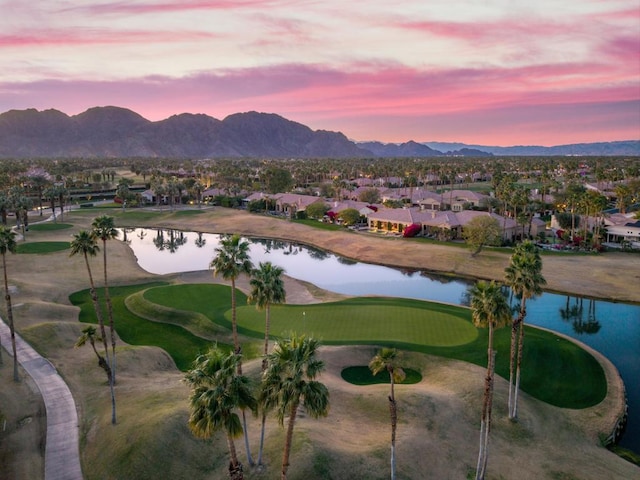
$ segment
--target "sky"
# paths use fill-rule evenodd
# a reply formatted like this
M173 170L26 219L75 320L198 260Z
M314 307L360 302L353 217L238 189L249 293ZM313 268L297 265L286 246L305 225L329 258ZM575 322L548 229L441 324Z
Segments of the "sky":
M341 131L351 140L460 142L493 146L562 144L640 139L640 0L310 0L304 1L282 0L0 0L0 113L13 109L56 109L72 116L92 107L112 105L132 109L152 122L182 113L202 113L221 119L233 113L252 111L274 113L317 130Z

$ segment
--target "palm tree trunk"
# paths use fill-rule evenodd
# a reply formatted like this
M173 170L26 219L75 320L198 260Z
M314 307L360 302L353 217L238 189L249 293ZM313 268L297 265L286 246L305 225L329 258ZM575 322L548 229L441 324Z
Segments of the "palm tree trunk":
M488 350L487 370L485 380L485 386L481 418L480 441L479 452L476 473L476 480L484 480L486 469L488 453L488 440L489 436L492 395L493 371L493 366L495 355L493 348L493 329L491 323L489 325Z
M516 380L514 390L514 399L512 416L515 420L517 417L517 408L520 379L521 364L523 356L524 329L524 317L520 328L518 344L518 354L516 372Z
M491 356L491 371L489 391L490 391L489 399L488 404L488 411L485 434L484 445L484 463L482 468L483 472L483 478L486 473L487 466L488 460L488 446L489 436L491 428L492 418L492 413L493 393L494 389L495 369L495 361L496 351L492 349Z
M104 277L104 288L105 300L107 307L107 311L109 322L112 351L112 361L111 365L112 373L112 381L115 385L116 379L116 344L114 323L113 316L113 310L108 287L107 266L107 257L106 240L103 239L103 255Z
M397 408L396 404L395 399L390 396L389 399L389 407L390 411L392 432L391 439L391 455L390 460L391 476L391 480L395 480L396 476L395 445L396 438L397 420Z
M234 350L237 355L239 352L239 343L237 331L236 314L236 301L235 282L235 278L231 278L231 292L232 314L232 333L234 345Z
M8 280L6 262L6 254L2 254L5 294L8 322L9 320L10 333L13 356L13 376L14 382L19 382L18 368L17 353L15 339L15 329L12 310L11 299L8 287Z
M526 314L526 296L522 294L520 311L517 321L517 327L514 323L511 334L510 367L509 390L508 413L508 418L514 421L517 417L517 409L515 406L517 402L517 392L519 387L518 376L517 374L521 357L520 353L521 345L519 338L524 327L524 321ZM518 355L518 366L516 369L515 363L516 351ZM516 334L518 334L518 340L516 340Z
M262 460L264 441L266 422L266 413L262 413L261 425L260 444L259 448L259 452L257 461L257 465L262 465Z
M397 423L397 407L395 399L394 382L394 373L393 368L387 368L390 376L390 389L389 404L391 423L391 447L390 458L391 480L395 480L396 474L395 447Z
M94 284L89 262L85 251L84 256L90 282L90 292L92 300L101 332L105 353L106 362L104 368L107 374L110 390L112 409L112 417L111 422L114 426L116 423L116 404L114 386L114 371L111 366L110 361L106 336L102 314ZM100 357L98 354L99 362L100 364Z
M508 404L508 415L511 420L511 416L513 400L513 386L515 383L515 375L516 353L517 339L518 329L520 325L520 315L515 319L513 320L511 330L510 355L509 389Z
M291 405L291 409L289 417L286 436L283 454L281 476L281 480L287 480L287 471L289 466L289 462L292 440L293 430L296 418L298 406L299 402L297 401Z
M232 312L232 329L234 345L234 351L237 355L241 353L237 331L236 310L235 278L231 278L231 290ZM254 466L249 444L247 424L246 419L246 414L244 410L242 410L242 416L245 446L247 455L247 460L250 466ZM237 370L237 374L242 376L242 364L239 360Z
M97 294L94 283L87 254L84 252L84 258L88 273L90 285L90 293L96 314L96 319L97 319L105 351L105 357L108 365L110 365L110 361L107 342L106 339L106 333L102 314L102 310L100 307ZM111 377L111 374L108 375Z
M235 480L243 480L243 470L242 466L237 457L235 446L233 439L230 435L227 435L227 440L229 451L230 456L229 475L230 479Z
M262 372L266 371L267 363L266 356L268 353L269 341L270 319L270 306L267 302L265 309L265 331L264 354L264 358L262 362ZM261 429L259 451L257 463L258 465L262 465L262 460L264 441L266 422L266 413L263 412L262 416L261 425Z

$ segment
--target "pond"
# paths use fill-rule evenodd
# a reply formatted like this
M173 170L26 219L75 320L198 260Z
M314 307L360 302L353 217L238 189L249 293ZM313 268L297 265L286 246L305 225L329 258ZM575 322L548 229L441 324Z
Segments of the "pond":
M625 383L629 406L629 415L626 433L620 442L622 446L640 453L640 306L589 299L574 296L545 293L537 298L527 302L527 323L547 328L579 340L605 355L618 369ZM257 266L259 262L269 261L283 268L288 276L312 283L324 289L348 295L378 295L420 299L465 305L469 281L414 270L404 270L352 261L323 251L282 241L249 239L251 260ZM214 255L214 250L219 244L219 235L188 232L164 229L125 229L120 238L129 243L143 269L155 274L207 270Z

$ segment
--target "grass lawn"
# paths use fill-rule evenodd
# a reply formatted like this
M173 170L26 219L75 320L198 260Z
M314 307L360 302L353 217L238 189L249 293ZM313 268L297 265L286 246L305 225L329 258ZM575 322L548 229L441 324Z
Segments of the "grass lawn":
M279 337L291 331L311 334L326 344L360 344L383 345L466 361L482 366L486 365L487 329L475 329L471 322L469 310L461 307L414 300L367 297L349 299L338 302L303 305L277 305L272 307L271 325L273 337ZM196 335L177 323L189 318L184 312L194 312L207 318L218 328L231 329L230 314L230 288L224 285L206 284L170 285L159 283L110 288L118 333L125 342L136 345L154 345L166 350L181 370L187 369L197 354L205 351L213 342ZM549 332L527 327L525 343L526 353L523 361L521 387L531 395L552 405L568 408L585 408L599 403L606 394L606 380L603 370L595 358L573 343ZM258 339L263 337L264 313L247 304L246 296L237 290L238 328L240 334ZM510 329L504 327L495 333L496 373L508 379ZM81 308L80 321L96 323L88 289L69 296L71 302ZM127 298L142 291L144 315L157 321L146 320L130 311L124 303ZM160 323L171 316L167 309L182 311L173 324ZM253 348L249 345L244 354L251 356ZM157 304L157 315L153 313L153 304Z
M29 231L38 231L36 232L46 231L44 232L59 230L72 228L72 225L67 223L44 222L44 223L31 224L29 227Z
M18 243L17 248L17 253L24 254L43 254L57 252L65 250L70 248L70 242L59 241L51 242L38 242L22 243Z
M292 222L302 224L323 230L336 231L340 230L345 231L349 231L343 226L339 225L330 223L326 223L319 221L316 219L297 219Z
M148 284L120 287L110 287L109 291L113 306L113 312L117 331L120 337L126 342L133 345L144 345L157 346L164 349L174 360L178 368L183 371L189 368L197 355L206 351L211 345L211 341L196 336L179 326L145 320L131 313L125 306L125 300L128 296L146 288L163 285L161 282ZM84 290L70 295L70 301L81 309L79 318L81 322L90 323L97 323L93 306L88 290ZM100 300L104 298L103 289L97 289ZM104 313L105 323L108 323L106 311ZM219 343L220 348L225 346Z

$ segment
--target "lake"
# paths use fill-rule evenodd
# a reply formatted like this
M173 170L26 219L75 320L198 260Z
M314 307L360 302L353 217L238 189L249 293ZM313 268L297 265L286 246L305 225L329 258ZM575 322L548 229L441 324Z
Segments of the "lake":
M640 306L550 293L545 293L527 303L526 323L547 328L579 340L605 355L618 369L625 383L629 407L627 431L621 440L620 445L640 453ZM269 261L283 268L288 276L312 283L324 289L343 294L360 296L379 295L427 300L465 305L469 281L412 270L405 270L356 262L316 249L281 241L249 239L251 260L257 266L259 262ZM133 250L141 267L150 273L159 274L206 270L214 256L214 250L219 244L219 235L163 229L125 229L127 242Z

